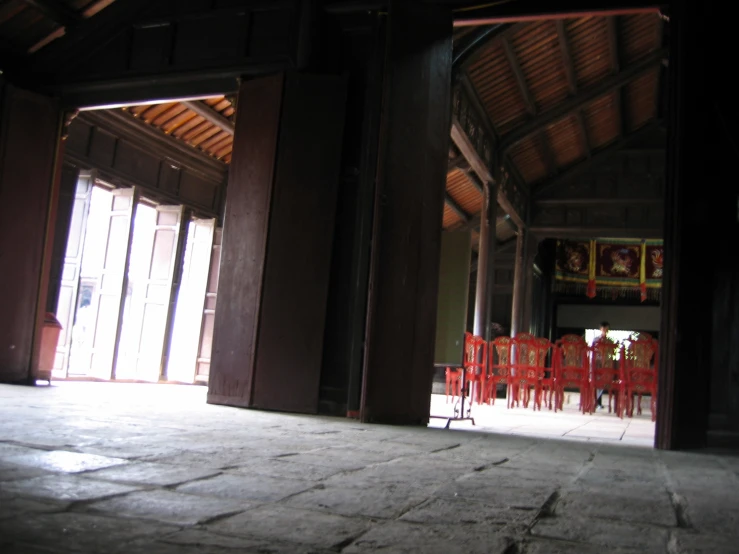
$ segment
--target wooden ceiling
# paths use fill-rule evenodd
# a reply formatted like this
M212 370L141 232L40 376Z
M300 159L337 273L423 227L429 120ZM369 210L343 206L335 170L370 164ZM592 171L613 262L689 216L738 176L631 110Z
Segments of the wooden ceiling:
M85 20L93 17L113 3L116 0L3 0L0 4L0 35L4 51L23 55L35 53L62 36L69 30Z
M234 100L221 96L198 101L178 102L132 106L121 109L134 117L189 145L214 158L225 163L230 163L233 144L233 123L235 116Z
M564 175L654 122L659 116L660 84L664 58L661 18L656 13L623 16L591 17L526 22L489 28L466 28L455 36L455 47L477 35L484 38L455 70L459 82L466 82L497 138L501 162L531 196L546 188L548 183ZM481 188L469 171L459 171L459 164L466 163L453 148L449 154L450 165L447 180L447 208L444 215L444 228L452 229L468 226L483 206Z

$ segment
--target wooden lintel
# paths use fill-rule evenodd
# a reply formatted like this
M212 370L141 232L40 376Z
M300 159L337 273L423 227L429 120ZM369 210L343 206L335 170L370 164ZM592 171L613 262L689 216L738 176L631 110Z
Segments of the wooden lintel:
M201 101L183 101L182 104L192 111L223 131L233 135L234 133L234 124L228 119L212 108L208 105Z
M581 109L594 100L613 91L636 78L660 66L666 55L666 49L660 49L643 60L628 67L614 76L604 79L597 84L581 91L576 95L553 108L544 112L511 132L502 141L500 152L505 156L512 147L533 134Z
M500 40L503 47L506 58L513 73L525 105L528 112L533 115L536 113L536 105L529 88L517 57L510 42L507 38L503 37Z
M555 177L536 184L532 184L531 188L535 197L540 197L545 193L552 190L573 177L580 174L635 140L660 127L660 120L654 120L642 128L628 135L617 140L609 145L594 152L589 159L576 163Z
M184 166L212 181L223 182L228 172L228 166L178 139L166 134L121 110L96 110L80 112L77 119L87 124L101 127L111 133L142 147L155 152L162 157L170 159L176 164Z
M583 239L597 237L628 238L659 239L663 236L663 228L643 228L580 226L533 226L529 228L531 233L541 239L548 238L564 238Z
M543 208L550 207L578 207L601 206L633 206L637 205L642 206L659 206L663 204L663 198L548 198L544 199L538 199L534 201L534 206Z

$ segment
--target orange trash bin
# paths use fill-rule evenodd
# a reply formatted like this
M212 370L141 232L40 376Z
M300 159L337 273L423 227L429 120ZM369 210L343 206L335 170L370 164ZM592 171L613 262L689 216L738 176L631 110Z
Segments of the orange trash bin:
M41 337L41 348L37 370L35 376L35 380L47 380L50 386L51 377L55 362L56 352L62 326L53 313L46 311Z

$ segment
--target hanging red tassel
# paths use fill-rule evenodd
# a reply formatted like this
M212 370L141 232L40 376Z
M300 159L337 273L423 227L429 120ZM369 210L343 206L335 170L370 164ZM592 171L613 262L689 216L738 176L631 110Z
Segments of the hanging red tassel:
M589 298L595 298L596 294L596 284L595 280L596 266L596 249L595 240L590 240L589 257L589 273L587 286L586 291L586 296Z

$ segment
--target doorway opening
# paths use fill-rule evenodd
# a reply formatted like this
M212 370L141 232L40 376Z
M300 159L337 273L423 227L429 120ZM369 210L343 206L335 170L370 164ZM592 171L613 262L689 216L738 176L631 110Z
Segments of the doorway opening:
M116 188L96 177L94 172L83 172L77 183L56 314L62 325L54 371L54 378L152 382L173 381L188 383L207 382L207 364L210 354L210 338L218 270L216 220L196 217L179 205L164 205L142 196L136 188Z
M661 277L666 141L664 100L666 87L668 20L655 8L628 12L575 14L564 16L467 22L455 28L452 135L442 228L445 237L467 234L468 262L458 253L442 253L436 364L431 407L432 416L473 416L477 426L461 421L456 428L588 440L619 441L653 447L654 427L648 406L640 416L622 418L597 411L580 413L579 388L566 386L559 392L562 404L555 412L555 379L559 340L569 334L579 338L585 351L590 346L588 330L597 327L610 311L639 306L659 311ZM495 341L527 335L546 345L539 385L532 385L528 409L505 407L510 395L504 378L491 385L486 373L503 371L500 366L515 365L516 347L508 351L513 361L501 358ZM566 323L560 319L563 304L598 306L605 317ZM446 389L462 374L467 377L465 414ZM471 370L465 373L465 332L482 339ZM575 267L562 271L558 244L573 246ZM533 410L535 387L541 385L541 409ZM494 205L485 211L484 202L489 184ZM640 329L638 321L612 328L617 330ZM627 251L626 259L609 260L609 255ZM444 418L432 418L432 426L445 426ZM453 306L467 308L465 319ZM458 269L468 263L468 274ZM490 231L480 224L490 221ZM640 248L650 248L648 258Z

